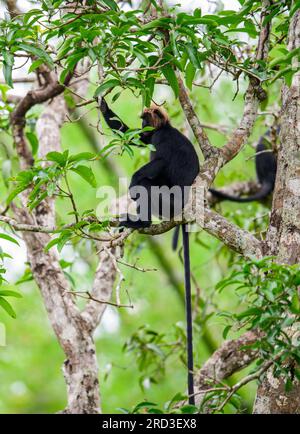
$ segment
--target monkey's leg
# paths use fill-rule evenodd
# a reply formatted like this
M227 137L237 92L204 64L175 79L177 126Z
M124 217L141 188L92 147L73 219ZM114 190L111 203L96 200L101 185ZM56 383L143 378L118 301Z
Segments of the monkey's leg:
M152 183L149 179L145 178L140 181L138 185L132 186L130 189L130 194L132 199L136 201L137 211L137 215L133 215L129 214L123 216L120 222L120 226L136 229L142 228L146 228L150 226L152 222L151 217L151 189Z

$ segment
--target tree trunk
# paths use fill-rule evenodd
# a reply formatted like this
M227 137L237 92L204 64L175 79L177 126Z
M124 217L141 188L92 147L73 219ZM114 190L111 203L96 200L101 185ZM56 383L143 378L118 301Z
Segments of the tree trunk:
M300 107L300 72L294 75L291 87L284 86L282 93L282 111L281 120L280 147L278 157L278 170L270 224L267 236L265 255L276 255L280 263L293 264L300 262ZM285 385L282 379L274 378L270 370L259 387L254 408L254 413L274 414L275 413L300 414L300 382L295 378L292 391L285 392ZM300 48L300 10L298 10L292 19L289 32L289 50ZM292 339L298 339L299 331L291 330Z

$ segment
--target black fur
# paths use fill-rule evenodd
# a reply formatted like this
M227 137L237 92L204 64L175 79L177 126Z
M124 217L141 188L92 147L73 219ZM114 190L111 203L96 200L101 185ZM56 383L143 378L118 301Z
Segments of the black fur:
M255 194L247 197L242 197L232 196L214 189L209 189L210 192L216 197L222 200L228 200L234 202L243 203L262 200L272 193L274 188L276 176L277 164L276 155L272 152L267 152L259 153L263 151L268 150L268 148L265 144L265 137L270 135L270 131L267 131L265 135L261 137L257 145L255 161L257 177L261 187L259 191ZM172 243L172 248L175 252L177 250L179 235L179 227L175 227ZM279 133L280 129L278 126L277 130L277 134Z
M133 192L135 186L142 186L146 188L148 192L148 213L147 218L141 218L142 210L137 205L137 218L128 214L120 225L125 227L136 228L142 228L150 226L153 212L151 198L151 186L159 187L166 186L170 188L174 186L179 186L183 197L183 187L190 187L199 172L199 163L197 155L191 142L167 121L163 118L163 114L158 110L155 114L163 119L162 126L150 132L143 133L140 138L146 144L150 143L155 147L155 151L151 153L150 162L146 164L133 174L129 188L130 194L133 200L137 199ZM187 338L188 389L189 399L189 404L194 404L193 361L192 320L190 271L189 238L186 229L186 225L182 225L184 254L185 282L186 304ZM110 128L125 132L128 128L121 120L117 119L115 114L111 111L104 100L102 100L101 109L105 119ZM145 113L142 117L143 121L143 128L150 125L151 126L149 114ZM175 214L176 204L174 200L171 204L171 219ZM182 204L181 211L185 204L183 199Z
M183 243L184 262L185 276L185 285L186 307L186 319L187 341L187 358L188 376L187 380L188 384L188 388L189 404L195 405L194 385L193 366L193 327L191 295L190 263L189 246L189 235L187 231L187 225L182 225Z
M255 194L247 197L242 197L232 196L217 190L213 189L208 190L215 196L223 200L230 200L230 201L242 203L255 201L262 200L268 196L269 194L273 192L275 183L277 166L277 162L275 154L272 152L262 152L268 150L268 149L264 142L264 136L262 136L259 141L256 150L257 155L256 155L255 159L257 178L259 182L261 187L259 191ZM267 137L269 135L269 131L266 134Z
M153 215L151 201L151 186L159 187L166 186L170 188L174 186L180 187L183 195L183 187L190 187L199 172L199 163L197 154L191 142L182 134L168 122L160 128L149 132L143 133L140 138L143 142L147 144L151 143L155 148L155 152L151 152L150 162L146 164L133 174L129 189L132 199L135 200L139 199L132 194L134 187L141 186L147 188L149 201L148 206L149 213L146 219L140 219L141 210L137 209L138 218L128 215L126 219L122 220L122 226L131 228L146 227L151 225L151 215ZM118 120L114 112L110 110L104 99L101 105L101 110L107 123L110 128L120 130L124 132L129 128L120 120ZM176 204L171 204L171 218L174 217L174 211ZM143 127L148 126L147 119L147 115L143 119Z
M177 250L179 238L180 233L180 229L179 226L176 226L174 230L172 241L172 250L175 251Z

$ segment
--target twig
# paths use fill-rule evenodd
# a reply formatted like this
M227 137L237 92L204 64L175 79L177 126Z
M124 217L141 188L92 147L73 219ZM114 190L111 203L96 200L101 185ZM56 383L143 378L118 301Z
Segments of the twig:
M150 269L138 267L137 265L128 263L117 259L117 262L120 263L120 264L144 273L154 271L158 271L158 270L154 268Z
M258 371L252 374L250 374L242 379L240 381L230 388L230 392L229 393L225 399L217 409L216 411L222 411L222 410L229 401L231 398L239 389L247 384L252 381L259 379L262 375L264 373L279 359L284 355L284 351L281 351L275 358L271 360L266 362Z
M129 308L133 309L135 307L131 304L129 305L111 302L110 301L106 301L94 298L90 293L89 291L65 291L64 294L70 294L76 297L77 296L84 299L93 301L100 304L104 304L112 306L119 308Z

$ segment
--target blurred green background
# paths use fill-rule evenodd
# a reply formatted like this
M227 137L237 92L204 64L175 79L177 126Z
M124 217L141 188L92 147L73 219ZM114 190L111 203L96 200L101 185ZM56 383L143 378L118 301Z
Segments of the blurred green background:
M124 309L108 308L102 323L96 331L95 338L100 369L100 383L103 411L107 413L116 413L120 407L130 408L145 398L161 405L179 392L184 392L186 377L185 367L177 353L167 359L165 375L161 375L157 384L149 384L146 377L142 378L144 390L140 386L141 372L137 369L136 356L123 351L124 344L140 326L147 325L149 329L166 335L166 339L172 343L174 325L184 325L183 285L183 269L178 254L171 251L171 232L155 238L156 243L149 244L146 237L136 236L128 242L124 261L134 263L138 257L139 267L154 268L158 270L144 273L120 264L126 279L121 288L122 302L128 303L127 290L135 309ZM17 319L13 320L0 310L0 321L6 325L7 345L0 348L0 413L52 413L63 409L66 404L66 391L61 369L64 357L50 326L38 289L33 281L17 285L24 298L11 301L17 313ZM233 291L229 288L220 294L214 291L215 284L225 275L237 257L233 255L216 240L203 232L191 234L191 253L192 271L200 291L201 300L195 328L195 341L196 363L199 367L223 339L224 320L216 315L220 310L235 310L239 308ZM228 126L230 131L238 124L243 108L243 91L232 101L236 89L230 81L222 80L211 91L199 88L193 92L193 100L202 122L219 123ZM96 264L94 247L88 242L83 241L76 246L65 246L61 257L70 264L65 270L74 280L76 290L90 289ZM260 117L249 143L239 155L218 176L216 185L221 186L237 180L255 179L254 160L247 158L255 153L252 146L264 130L269 119ZM267 209L258 204L224 204L218 205L218 210L241 226L255 230L264 226L264 220ZM92 143L79 122L65 124L62 130L62 147L73 153L92 149ZM125 92L112 108L132 127L138 127L140 123L141 102L131 94ZM80 210L95 208L98 203L96 192L74 173L71 179L71 186ZM4 242L6 251L13 248L13 260L7 260L8 276L12 283L20 278L26 266L24 247L14 248ZM111 157L115 165L129 175L148 158L145 151L135 150L135 157L115 155ZM159 100L167 99L167 108L176 127L185 127L184 119L179 106L166 91L162 96L160 91ZM101 161L93 163L93 169L99 185L114 185L116 178ZM69 204L61 200L57 200L57 216L62 221L68 221ZM245 407L249 407L254 397L255 384L241 389ZM219 133L207 130L213 144L222 145L226 138ZM98 121L97 112L92 112L83 118L86 127ZM100 141L100 134L94 129L89 129L96 140L94 146ZM1 183L1 201L6 196L6 187ZM9 138L5 136L2 139L10 150ZM111 139L111 133L106 129L106 141ZM1 149L2 162L6 159L5 152Z

